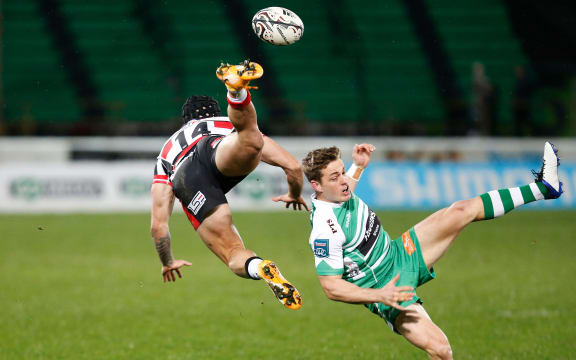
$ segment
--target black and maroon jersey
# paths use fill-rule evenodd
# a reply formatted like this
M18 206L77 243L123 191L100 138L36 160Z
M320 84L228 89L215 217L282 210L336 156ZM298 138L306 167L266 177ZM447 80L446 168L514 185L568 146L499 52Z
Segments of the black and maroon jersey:
M219 135L226 136L235 130L228 117L213 117L200 120L191 120L169 138L164 145L157 159L157 162L155 167L153 183L162 183L172 186L172 176L177 166L189 155L193 153L197 143L202 139L208 136L215 135Z

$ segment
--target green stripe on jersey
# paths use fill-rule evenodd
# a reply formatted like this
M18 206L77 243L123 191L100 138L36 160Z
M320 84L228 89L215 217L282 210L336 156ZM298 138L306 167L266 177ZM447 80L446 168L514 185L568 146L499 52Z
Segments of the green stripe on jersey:
M313 216L325 216L325 212L332 213L325 218L335 218L338 226L333 226L336 231L342 230L345 239L342 245L343 268L340 273L343 279L360 287L370 287L376 285L378 281L375 277L375 273L380 273L390 266L388 259L380 259L382 255L390 249L390 240L375 213L371 211L363 201L354 194L349 200L338 206L323 205L319 202ZM327 274L338 269L330 269L328 265L333 263L327 262L324 267L321 260L317 267L317 273ZM371 249L364 249L366 254L362 254L358 248L365 239L371 244ZM315 226L325 226L323 221Z
M328 265L325 261L321 261L316 268L317 273L320 275L340 275L344 273L344 269L335 269Z

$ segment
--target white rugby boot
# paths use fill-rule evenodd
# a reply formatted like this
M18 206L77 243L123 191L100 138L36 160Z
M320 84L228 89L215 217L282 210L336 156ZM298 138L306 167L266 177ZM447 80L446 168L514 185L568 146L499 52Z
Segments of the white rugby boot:
M563 193L562 184L559 179L558 174L558 167L560 164L557 148L550 142L546 142L544 146L544 150L542 166L540 172L533 171L536 178L535 182L542 182L548 190L548 192L545 196L545 199L555 199L560 197Z

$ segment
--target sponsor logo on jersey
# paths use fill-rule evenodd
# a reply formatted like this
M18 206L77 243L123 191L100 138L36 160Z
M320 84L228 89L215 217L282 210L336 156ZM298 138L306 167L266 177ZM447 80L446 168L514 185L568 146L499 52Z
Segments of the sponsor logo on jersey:
M364 237L365 240L369 240L373 229L375 224L375 220L377 220L376 215L373 211L370 211L369 220L368 218L367 225L368 225L365 232ZM379 229L379 225L380 225L379 221L377 221L376 226L376 228L373 235L372 236L376 236Z
M336 233L338 231L335 228L334 221L333 223L332 219L328 219L327 222L327 223L329 226L332 232L332 233Z
M405 232L402 236L402 240L404 248L408 255L410 255L416 251L416 249L412 239L409 233L410 232Z
M362 242L358 245L357 249L365 256L368 254L373 247L379 236L381 228L381 224L379 219L374 212L370 209L370 214L366 222L366 228Z
M191 211L196 215L204 204L206 200L206 198L202 192L198 191L192 200L187 207L190 211Z
M344 265L346 270L345 271L346 277L355 280L359 279L365 276L364 272L360 271L358 264L348 257L344 257Z
M328 239L318 239L314 240L314 253L316 257L325 258L329 256L329 249L328 245L329 241Z
M346 214L345 227L348 228L349 228L351 219L351 213L348 211Z

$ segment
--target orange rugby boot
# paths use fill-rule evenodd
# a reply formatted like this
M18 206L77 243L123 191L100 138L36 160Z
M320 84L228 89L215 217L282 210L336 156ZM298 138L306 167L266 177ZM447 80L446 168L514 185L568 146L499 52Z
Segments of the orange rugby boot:
M257 63L246 60L240 64L236 65L224 64L223 62L216 71L216 75L219 80L223 81L230 92L238 92L244 89L257 89L257 87L249 86L250 81L255 80L263 76L263 67Z
M292 284L283 277L275 263L269 260L263 260L258 266L258 274L260 278L264 279L279 301L286 307L293 310L299 309L302 305L302 300L299 292Z

